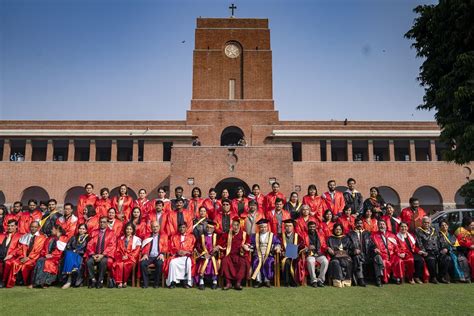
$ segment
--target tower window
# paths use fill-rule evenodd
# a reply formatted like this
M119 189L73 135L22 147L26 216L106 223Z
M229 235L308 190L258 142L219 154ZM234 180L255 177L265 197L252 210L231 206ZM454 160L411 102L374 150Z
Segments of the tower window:
M229 82L229 100L234 100L235 98L235 79L230 79Z

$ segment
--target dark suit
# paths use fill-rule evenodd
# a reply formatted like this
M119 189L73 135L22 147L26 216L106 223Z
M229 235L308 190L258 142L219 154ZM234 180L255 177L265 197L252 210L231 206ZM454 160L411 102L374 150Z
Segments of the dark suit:
M363 279L367 277L367 266L370 260L370 252L373 247L372 242L370 236L370 232L364 231L360 234L360 238L356 231L352 231L347 234L353 245L353 249L355 250L357 249L361 251L361 253L356 255L354 251L351 255L353 263L353 269L356 279Z

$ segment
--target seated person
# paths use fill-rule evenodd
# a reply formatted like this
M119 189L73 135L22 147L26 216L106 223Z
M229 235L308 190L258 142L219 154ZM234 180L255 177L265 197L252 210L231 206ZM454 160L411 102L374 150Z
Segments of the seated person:
M408 223L401 222L399 226L400 230L397 235L397 239L399 250L398 254L401 260L403 266L402 269L402 274L401 278L406 277L410 284L419 283L417 284L422 284L422 281L424 269L424 262L422 258L419 253L420 251L416 243L416 239L413 235L408 232Z
M86 224L79 224L78 229L78 234L70 238L67 244L64 254L62 273L67 279L65 283L62 288L65 289L69 288L72 283L75 287L79 287L82 283L83 279L83 273L82 268L83 258L86 251L87 244L89 235L87 233L87 228ZM86 221L88 220L87 215L84 216ZM87 207L91 207L87 205L86 210L91 210Z
M392 233L387 231L385 220L378 220L378 230L372 233L374 264L375 277L377 286L381 287L382 283L387 283L392 273L397 284L401 284L401 278L403 274L402 269L402 263L399 256L398 257L399 250L396 236Z
M328 238L327 243L327 252L331 258L329 264L328 273L333 282L333 286L341 288L347 286L351 286L352 272L352 260L350 256L353 250L351 239L343 234L343 226L339 223L335 223L333 230L333 235Z
M192 287L192 267L194 263L192 258L195 242L195 238L191 231L189 232L186 221L178 226L179 232L170 238L170 256L168 263L168 275L166 281L167 286L172 289L175 288L177 283L182 283L184 288L188 289Z
M439 240L440 256L439 260L440 262L439 275L441 283L449 283L449 279L464 282L469 278L469 265L467 259L461 251L458 251L458 247L459 243L454 235L450 234L448 230L449 226L446 220L442 220L440 223Z
M196 249L199 256L197 259L197 268L199 287L200 291L205 289L205 284L204 282L206 278L212 280L212 284L211 288L216 290L217 286L218 274L219 273L218 268L219 253L218 240L218 236L215 230L216 223L208 219L207 223L206 232L200 235L196 243Z
M314 287L324 287L325 277L328 267L329 263L325 255L327 247L325 239L324 234L321 230L317 230L317 225L315 221L309 221L308 224L308 232L305 236L306 257L307 269L309 273L310 279L310 284ZM316 273L316 262L320 263L320 270L318 276Z
M351 239L353 250L351 256L353 263L353 269L356 280L358 285L364 287L366 286L366 280L368 276L368 271L367 267L369 264L371 256L370 252L373 247L372 245L371 234L369 231L364 230L363 221L361 218L356 218L355 222L355 226L354 230L350 231L347 236Z
M18 252L21 246L19 241L23 234L18 233L18 221L14 219L9 219L6 226L6 232L0 235L0 288L4 288L4 283L7 281L8 271L3 271L6 270L6 265L11 266L10 262L15 260L18 256Z
M284 231L281 237L282 253L281 266L282 264L281 274L283 281L283 285L288 286L295 287L302 282L303 278L300 273L301 272L304 276L305 269L304 264L304 260L301 259L299 255L305 247L304 242L304 238L295 232L295 223L293 219L288 219L283 221L284 223ZM293 245L297 247L298 258L293 258L287 257L286 249L289 245Z
M145 238L142 243L140 265L143 282L142 288L147 288L149 284L149 277L148 277L150 265L154 265L155 269L153 274L154 278L153 279L154 283L153 287L156 288L161 285L162 269L165 258L165 255L168 250L168 239L166 235L160 233L161 229L159 222L155 220L151 222L151 233L148 238Z
M421 220L421 226L416 228L415 233L416 238L418 246L420 250L419 254L423 257L428 269L430 277L430 282L434 284L438 284L437 275L438 267L439 245L439 241L438 234L435 229L435 228L431 226L431 220L428 216L424 216Z

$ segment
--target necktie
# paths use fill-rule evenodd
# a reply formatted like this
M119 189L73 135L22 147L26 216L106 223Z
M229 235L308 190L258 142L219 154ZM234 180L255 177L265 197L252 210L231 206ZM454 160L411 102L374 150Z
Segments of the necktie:
M32 251L35 239L36 236L34 234L30 240L29 245L26 256L30 256L29 255L31 252Z
M183 212L179 211L177 213L177 221L178 227L183 224L184 224L184 219Z

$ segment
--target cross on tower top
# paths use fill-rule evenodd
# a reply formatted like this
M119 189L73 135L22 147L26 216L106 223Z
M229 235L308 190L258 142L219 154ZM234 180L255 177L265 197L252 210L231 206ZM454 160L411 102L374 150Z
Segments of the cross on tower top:
M234 10L238 8L232 3L230 7L229 8L231 11L231 17L234 17Z

